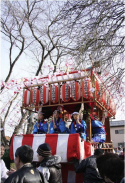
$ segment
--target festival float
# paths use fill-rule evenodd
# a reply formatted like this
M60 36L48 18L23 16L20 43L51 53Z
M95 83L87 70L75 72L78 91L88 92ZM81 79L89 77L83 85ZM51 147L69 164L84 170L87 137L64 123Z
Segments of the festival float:
M95 148L101 148L107 152L113 152L113 144L111 143L110 132L110 128L109 119L115 116L116 112L116 106L113 98L111 94L107 89L103 82L97 74L98 73L93 72L93 68L85 70L56 74L46 76L35 79L35 83L30 84L25 82L25 86L23 89L23 93L22 108L36 113L40 110L46 114L46 119L53 115L53 111L57 109L61 110L61 117L68 122L71 117L72 113L75 111L79 112L80 116L87 124L87 128L86 141L82 141L78 133L74 134L29 134L25 135L13 136L10 149L10 156L13 160L15 152L18 147L25 144L29 145L33 148L34 152L34 161L37 161L37 156L36 151L39 145L45 142L49 144L52 150L53 155L57 154L61 156L62 160L62 173L63 183L71 182L82 183L83 181L83 174L75 174L74 168L72 162L71 164L73 158L77 158L80 161L92 155Z

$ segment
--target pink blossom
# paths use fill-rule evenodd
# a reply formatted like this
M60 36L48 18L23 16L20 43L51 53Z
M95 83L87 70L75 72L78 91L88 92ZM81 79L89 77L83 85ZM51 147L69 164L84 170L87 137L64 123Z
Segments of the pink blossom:
M53 67L50 67L51 72L53 69Z

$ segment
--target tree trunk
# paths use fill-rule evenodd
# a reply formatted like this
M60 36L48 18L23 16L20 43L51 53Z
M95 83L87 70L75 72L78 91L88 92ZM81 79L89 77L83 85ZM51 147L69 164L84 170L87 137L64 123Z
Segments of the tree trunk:
M29 116L28 123L27 130L26 134L31 134L33 129L34 124L32 118L32 116L33 112L29 111Z
M19 123L15 128L13 133L16 134L18 134L20 129L21 128L23 123L24 123L24 120L27 115L27 110L24 114L22 111L22 117Z
M0 119L1 125L1 130L3 127L3 130L1 132L1 142L5 143L3 144L6 145L7 145L7 140L6 140L4 126L5 126L3 122L2 123L2 119Z

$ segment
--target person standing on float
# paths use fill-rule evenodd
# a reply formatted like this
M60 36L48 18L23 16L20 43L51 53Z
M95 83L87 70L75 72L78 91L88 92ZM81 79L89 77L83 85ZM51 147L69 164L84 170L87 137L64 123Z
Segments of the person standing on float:
M35 123L33 130L33 134L46 134L48 130L48 124L44 119L44 113L43 112L39 112L38 115L38 122Z
M72 115L72 122L69 128L70 132L70 134L72 134L79 133L81 138L84 140L86 140L86 126L87 128L86 123L84 120L79 120L79 113L78 112L74 112Z
M55 110L53 114L53 116L54 114L53 119L50 124L49 130L49 134L58 133L65 133L66 130L65 123L60 117L60 111L59 110Z

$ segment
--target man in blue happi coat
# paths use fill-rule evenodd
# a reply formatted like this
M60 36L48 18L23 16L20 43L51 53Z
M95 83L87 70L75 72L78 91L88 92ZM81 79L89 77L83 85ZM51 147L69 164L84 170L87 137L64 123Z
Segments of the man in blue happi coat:
M83 120L79 120L79 113L78 112L74 112L72 115L72 122L69 128L70 128L70 134L79 133L81 138L84 140L86 140L86 122Z
M54 114L53 119L50 124L49 130L49 134L58 133L65 133L66 130L65 123L60 117L60 111L59 110L55 110L53 114L53 116Z
M48 130L48 124L44 119L44 113L41 112L41 110L38 114L38 122L35 123L33 130L33 134L46 134Z

